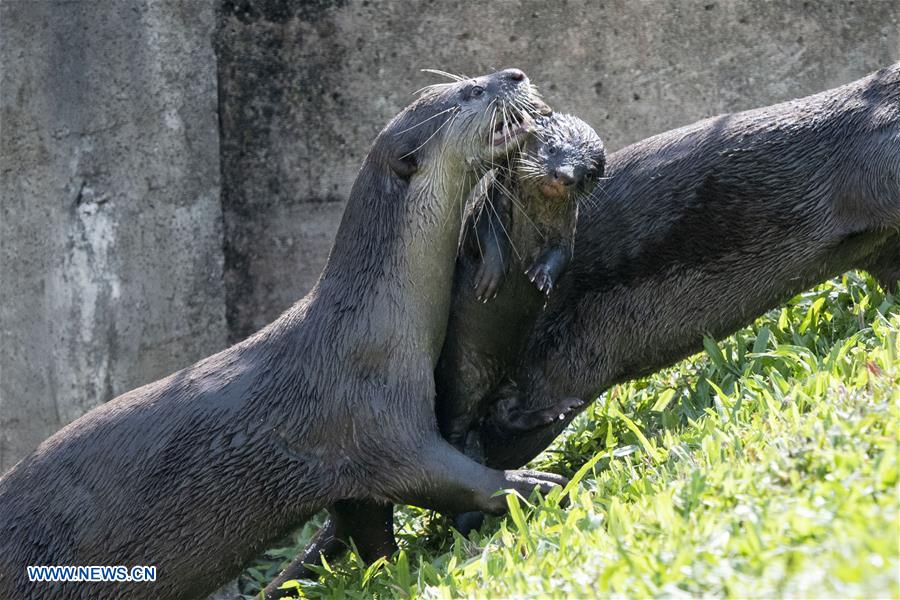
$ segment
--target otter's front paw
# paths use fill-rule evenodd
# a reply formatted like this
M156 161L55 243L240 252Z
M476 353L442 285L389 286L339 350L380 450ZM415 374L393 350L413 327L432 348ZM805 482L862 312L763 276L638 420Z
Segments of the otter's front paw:
M497 295L505 273L503 266L496 261L483 261L479 266L474 278L474 288L476 299L482 302L486 302Z
M504 488L513 490L525 498L529 497L536 487L540 495L546 495L553 489L557 487L564 487L569 481L566 477L551 473L528 470L510 470L504 472ZM490 504L484 512L491 514L501 514L506 512L507 508L506 499L502 496L495 496L490 499Z
M536 262L524 273L540 292L543 292L547 297L551 293L554 283L553 277L548 267L540 262Z

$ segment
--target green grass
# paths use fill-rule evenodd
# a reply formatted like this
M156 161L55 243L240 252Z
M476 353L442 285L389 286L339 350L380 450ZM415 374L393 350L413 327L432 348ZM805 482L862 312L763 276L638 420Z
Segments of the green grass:
M366 568L355 555L325 568L319 582L300 582L301 593L310 598L369 597L565 597L570 596L899 597L898 424L900 417L900 297L883 292L867 277L852 273L799 296L719 344L707 339L706 351L650 377L613 388L592 405L532 466L574 476L567 509L559 508L559 493L546 500L509 498L511 513L491 520L465 540L430 513L409 508L398 511L400 554ZM242 584L248 592L279 570L280 556L246 572ZM296 540L301 547L313 528L309 527ZM289 547L280 554L285 559L298 549Z

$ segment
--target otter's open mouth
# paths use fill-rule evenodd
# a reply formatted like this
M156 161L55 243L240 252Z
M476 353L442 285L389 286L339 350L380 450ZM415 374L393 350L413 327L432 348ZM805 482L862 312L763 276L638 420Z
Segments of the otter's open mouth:
M490 141L492 146L496 147L503 146L526 134L531 131L533 122L531 118L518 114L512 114L508 119L504 119L497 123L491 133Z

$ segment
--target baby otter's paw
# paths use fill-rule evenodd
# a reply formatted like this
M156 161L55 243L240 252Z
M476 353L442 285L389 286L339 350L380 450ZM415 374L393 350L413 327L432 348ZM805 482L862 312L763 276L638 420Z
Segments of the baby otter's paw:
M525 274L538 290L549 296L552 290L554 283L553 278L547 266L539 262L535 262L525 273Z
M501 400L494 406L493 421L508 431L523 432L540 428L548 425L556 421L563 421L578 412L585 404L582 399L571 397L565 397L556 402L553 406L541 409L525 410L515 406L509 406Z
M500 288L505 273L505 269L500 261L485 260L479 266L474 278L474 288L476 299L482 302L486 302L496 296Z

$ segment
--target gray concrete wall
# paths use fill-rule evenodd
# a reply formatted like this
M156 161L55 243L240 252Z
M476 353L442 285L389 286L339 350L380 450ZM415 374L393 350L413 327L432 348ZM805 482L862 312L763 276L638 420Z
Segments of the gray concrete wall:
M656 133L719 113L751 108L801 96L848 82L900 59L900 0L832 0L767 2L746 0L610 1L522 1L484 2L312 2L292 12L286 3L233 2L222 16L218 34L223 123L223 154L228 259L226 265L229 329L234 340L246 336L275 317L313 285L360 160L380 128L411 99L411 92L437 79L418 70L436 68L472 75L508 66L523 67L556 109L576 113L594 126L613 150Z
M352 180L375 134L422 86L437 79L418 70L433 67L471 75L513 65L525 69L557 109L582 115L615 149L644 137L715 114L764 105L837 86L900 59L900 0L755 2L750 0L458 2L232 0L0 0L0 192L0 473L50 433L101 402L188 364L263 326L309 289L325 260Z
M226 345L215 57L211 42L215 18L213 3L185 2L4 0L0 8L0 161L2 200L0 239L0 473L53 432L105 400L189 364Z

